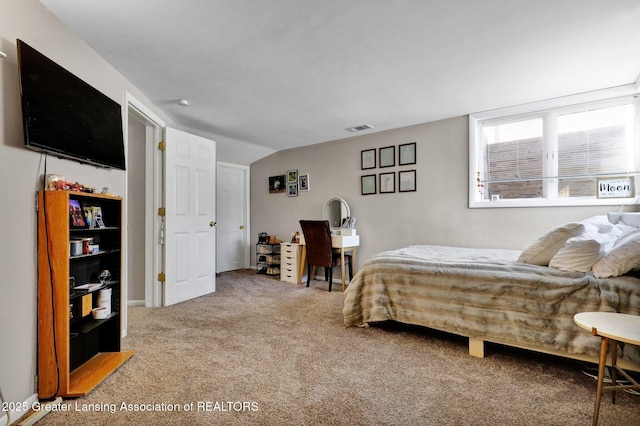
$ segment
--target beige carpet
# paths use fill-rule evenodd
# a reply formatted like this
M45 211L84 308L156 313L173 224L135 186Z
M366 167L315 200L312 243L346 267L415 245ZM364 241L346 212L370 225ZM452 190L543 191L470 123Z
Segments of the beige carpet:
M310 288L284 283L251 271L236 271L218 276L216 293L167 308L150 309L137 306L129 309L129 333L122 345L137 350L133 358L85 398L63 402L72 411L47 414L40 425L153 424L204 425L590 425L595 396L595 382L581 373L582 366L576 362L490 345L485 359L469 357L466 339L423 329L398 325L364 328L344 328L341 314L343 295L339 290L328 294L325 281L313 281ZM600 425L640 424L640 398L619 391L616 405L612 405L609 394L602 401ZM138 409L153 409L157 411L132 411L138 403ZM106 411L86 412L98 408Z

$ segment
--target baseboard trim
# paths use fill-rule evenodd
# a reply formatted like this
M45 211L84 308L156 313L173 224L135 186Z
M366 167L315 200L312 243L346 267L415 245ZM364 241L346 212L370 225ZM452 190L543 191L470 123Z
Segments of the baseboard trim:
M18 424L21 424L29 413L34 413L30 410L24 411L11 410L8 414L3 414L0 418L0 426L7 426L12 424L16 424L20 420L22 421ZM38 400L38 396L34 393L27 399L23 402L23 406L31 409Z
M127 302L127 306L145 306L145 301L143 300L128 300Z

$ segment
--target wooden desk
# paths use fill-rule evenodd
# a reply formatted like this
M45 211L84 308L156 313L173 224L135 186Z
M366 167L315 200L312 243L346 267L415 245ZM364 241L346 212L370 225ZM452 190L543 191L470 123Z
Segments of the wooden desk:
M616 313L602 312L583 312L575 315L574 320L577 325L589 331L595 336L601 336L596 400L593 418L593 426L597 425L601 399L603 391L612 391L612 403L615 403L615 391L629 389L640 389L640 384L631 377L623 370L617 366L617 345L618 341L640 346L640 316ZM610 350L611 358L612 381L611 386L603 386L604 373L608 349ZM618 372L632 384L630 385L616 385L616 376Z
M356 264L356 250L359 245L359 235L347 236L338 236L332 235L332 246L335 251L339 251L341 255L341 274L342 290L344 291L346 287L345 270L345 265L344 252L352 252L352 267L354 275L357 271ZM302 283L302 277L306 262L306 245L302 244L302 252L300 264L298 281ZM307 271L308 274L312 274L312 271Z

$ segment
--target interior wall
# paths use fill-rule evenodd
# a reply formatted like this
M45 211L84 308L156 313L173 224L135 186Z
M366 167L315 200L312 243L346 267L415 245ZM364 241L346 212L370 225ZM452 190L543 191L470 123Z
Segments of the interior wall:
M456 246L522 249L540 235L556 225L619 209L610 207L565 207L468 209L468 117L465 116L388 131L368 134L341 140L279 152L251 164L252 246L256 244L258 232L267 232L285 240L293 232L300 229L298 221L302 219L321 219L324 203L332 197L342 197L349 203L352 215L356 217L361 246L358 251L358 266L377 252L414 244L431 244ZM416 191L412 192L361 195L360 180L362 175L392 171L396 172L396 189L398 170L413 170L417 172ZM361 171L361 151L395 145L397 165L397 145L415 142L417 164ZM303 191L296 197L288 197L286 193L270 194L268 190L268 176L284 175L290 169L298 169L300 174L309 174L310 191ZM255 266L255 252L251 264Z
M7 59L0 59L0 171L4 185L0 185L0 196L4 201L0 207L1 238L4 249L0 258L2 281L0 288L0 358L0 388L6 401L19 402L26 401L36 393L34 378L36 374L37 332L37 288L35 192L41 187L42 177L45 172L45 157L41 154L24 148L16 44L16 39L21 39L119 103L123 103L126 90L164 119L169 121L144 95L75 35L36 0L2 0L0 19L0 50L7 54ZM112 193L125 195L125 172L98 168L49 156L46 161L47 172L63 175L69 180L100 189L106 186ZM0 422L4 412L0 412Z

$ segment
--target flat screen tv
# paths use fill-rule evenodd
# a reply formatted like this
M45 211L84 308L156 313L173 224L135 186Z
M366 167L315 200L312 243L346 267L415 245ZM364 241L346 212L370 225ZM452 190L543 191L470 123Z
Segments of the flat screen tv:
M17 39L18 60L20 76L23 122L25 145L30 148L63 157L98 166L125 170L125 157L123 136L121 106L111 99L22 41Z

